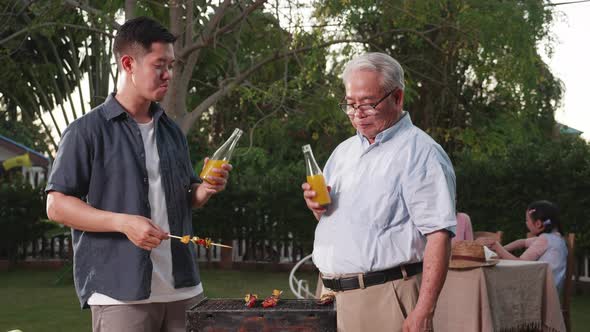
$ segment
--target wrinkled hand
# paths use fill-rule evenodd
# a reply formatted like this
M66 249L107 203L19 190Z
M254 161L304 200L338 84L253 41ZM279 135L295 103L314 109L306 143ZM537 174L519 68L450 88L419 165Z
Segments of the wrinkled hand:
M142 216L125 214L120 214L121 230L134 245L146 250L151 250L159 246L162 240L164 240L168 238L167 234L158 226L154 224L151 220Z
M207 176L207 181L203 181L203 183L199 185L198 190L203 190L206 195L210 196L225 190L229 177L229 173L233 168L231 164L223 164L221 168L212 168L211 175ZM208 157L205 157L203 169L207 163L209 159Z
M303 196L305 200L307 207L311 210L318 220L319 220L322 215L326 212L326 207L322 206L318 203L313 201L313 199L316 195L316 192L311 189L311 185L306 182L301 185L303 192ZM331 187L327 185L328 192L331 192Z
M405 320L403 324L403 332L433 332L433 314L425 311L416 310L415 308L408 316Z

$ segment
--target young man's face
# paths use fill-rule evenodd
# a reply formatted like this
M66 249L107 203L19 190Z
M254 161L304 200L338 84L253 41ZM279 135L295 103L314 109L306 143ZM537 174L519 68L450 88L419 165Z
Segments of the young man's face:
M172 76L172 69L174 61L174 54L173 45L169 43L164 43L156 42L152 44L149 52L139 55L133 63L133 70L131 74L131 78L137 93L144 98L151 101L161 101L164 97L168 89L168 84Z

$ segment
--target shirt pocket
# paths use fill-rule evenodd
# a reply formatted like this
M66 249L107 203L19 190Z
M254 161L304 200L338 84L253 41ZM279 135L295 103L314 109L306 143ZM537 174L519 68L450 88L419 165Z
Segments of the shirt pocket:
M404 206L402 195L400 190L393 188L394 189L374 192L369 204L368 214L371 216L369 222L371 227L381 229L386 229L398 226L403 220L407 220L407 216L408 214Z

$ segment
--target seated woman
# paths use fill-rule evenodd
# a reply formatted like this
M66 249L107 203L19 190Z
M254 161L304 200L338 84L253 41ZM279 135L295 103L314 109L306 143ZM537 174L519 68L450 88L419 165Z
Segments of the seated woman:
M472 226L469 215L462 212L458 212L456 216L457 223L456 230L456 235L452 239L452 244L458 241L469 240L473 240L473 233Z
M534 202L529 205L525 213L526 219L526 225L528 229L534 236L530 238L517 240L503 247L494 240L487 238L477 240L477 242L487 246L492 250L496 252L501 259L536 261L546 262L551 267L555 284L558 290L561 291L565 277L567 258L568 253L566 244L562 236L562 231L559 219L557 206L551 202L542 200ZM518 258L509 252L520 248L527 248Z

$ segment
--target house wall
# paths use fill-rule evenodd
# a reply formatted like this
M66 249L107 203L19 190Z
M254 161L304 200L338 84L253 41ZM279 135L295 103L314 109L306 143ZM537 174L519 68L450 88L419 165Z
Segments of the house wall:
M1 146L0 147L0 161L2 161L16 156L17 154Z

